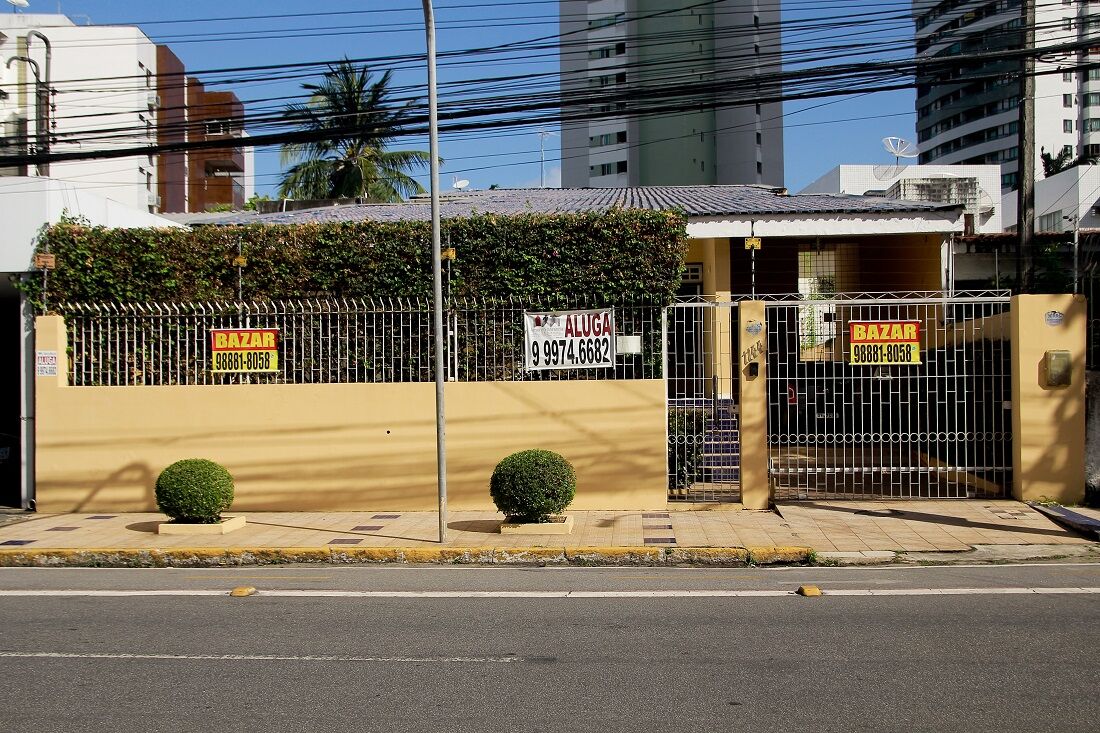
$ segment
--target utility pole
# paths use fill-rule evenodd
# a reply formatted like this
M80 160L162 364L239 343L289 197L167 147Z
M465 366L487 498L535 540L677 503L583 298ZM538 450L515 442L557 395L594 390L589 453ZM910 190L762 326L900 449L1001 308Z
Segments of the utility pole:
M1021 0L1022 48L1019 112L1018 133L1019 143L1017 161L1018 174L1017 189L1017 229L1018 239L1016 257L1016 293L1022 293L1030 289L1031 269L1031 258L1034 235L1035 128L1034 123L1035 71L1035 59L1032 53L1035 49L1035 0Z
M440 545L445 543L447 535L447 484L445 422L444 358L442 290L441 237L439 182L438 127L436 68L436 36L433 6L431 0L422 0L425 30L428 85L431 216L432 241L431 246L433 281L434 372L436 403L437 471L438 507L438 537Z

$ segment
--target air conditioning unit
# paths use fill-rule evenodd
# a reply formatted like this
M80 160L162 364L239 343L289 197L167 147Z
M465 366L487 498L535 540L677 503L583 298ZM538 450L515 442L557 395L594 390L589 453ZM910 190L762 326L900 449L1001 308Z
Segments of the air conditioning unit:
M161 100L159 96L155 94L150 93L147 98L147 104L151 109L155 109L161 107Z

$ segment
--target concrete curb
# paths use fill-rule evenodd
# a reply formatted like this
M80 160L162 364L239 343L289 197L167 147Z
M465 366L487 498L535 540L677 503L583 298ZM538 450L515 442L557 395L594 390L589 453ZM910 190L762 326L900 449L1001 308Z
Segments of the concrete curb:
M1100 522L1092 518L1061 506L1049 506L1033 502L1027 502L1030 507L1043 514L1057 523L1075 531L1092 540L1100 540Z
M214 567L297 564L438 564L617 566L700 566L743 567L753 565L807 565L815 563L815 553L809 547L630 547L611 547L419 548L362 547L277 548L73 549L0 549L0 567Z

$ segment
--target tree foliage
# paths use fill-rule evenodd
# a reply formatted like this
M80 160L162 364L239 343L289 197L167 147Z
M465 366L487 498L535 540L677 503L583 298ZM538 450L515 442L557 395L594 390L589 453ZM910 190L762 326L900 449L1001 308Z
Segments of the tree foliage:
M329 68L320 83L303 83L302 88L311 94L307 103L287 105L283 117L304 129L324 134L313 142L289 144L282 146L281 161L287 168L278 190L279 197L304 199L363 198L383 202L399 201L410 195L422 193L423 188L408 172L425 167L431 158L425 151L387 149L406 124L412 102L397 105L390 100L391 71L387 70L376 81L366 65L357 65L345 61Z
M69 220L47 228L39 239L38 248L56 255L56 266L46 281L49 301L160 301L236 300L239 281L244 300L327 297L431 296L430 222L424 221L376 222L369 221L271 226L204 227L193 229L107 229ZM621 209L604 212L553 215L529 214L506 216L488 214L443 221L443 242L457 249L450 276L451 293L456 296L503 297L542 301L574 295L599 298L643 297L669 301L679 287L686 251L686 221L680 213ZM42 278L29 278L20 285L41 309L44 294ZM248 263L237 269L238 247Z

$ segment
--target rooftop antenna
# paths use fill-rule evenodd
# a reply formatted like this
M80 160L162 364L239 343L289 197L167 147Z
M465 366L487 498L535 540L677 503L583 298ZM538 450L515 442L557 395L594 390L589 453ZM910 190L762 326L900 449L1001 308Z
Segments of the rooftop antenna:
M895 156L895 162L893 166L875 166L874 173L877 180L884 181L892 180L897 177L904 166L900 162L900 158L915 158L919 156L919 150L914 144L902 138L894 136L882 138L882 143L885 150Z
M540 136L540 188L545 188L545 177L544 154L545 138L552 136L556 136L556 133L546 130L540 130L536 133Z
M13 6L13 13L19 12L22 9L27 8L29 4L28 0L7 0L7 2Z
M470 181L465 179L460 179L456 176L453 176L452 187L453 189L461 191L470 185Z

